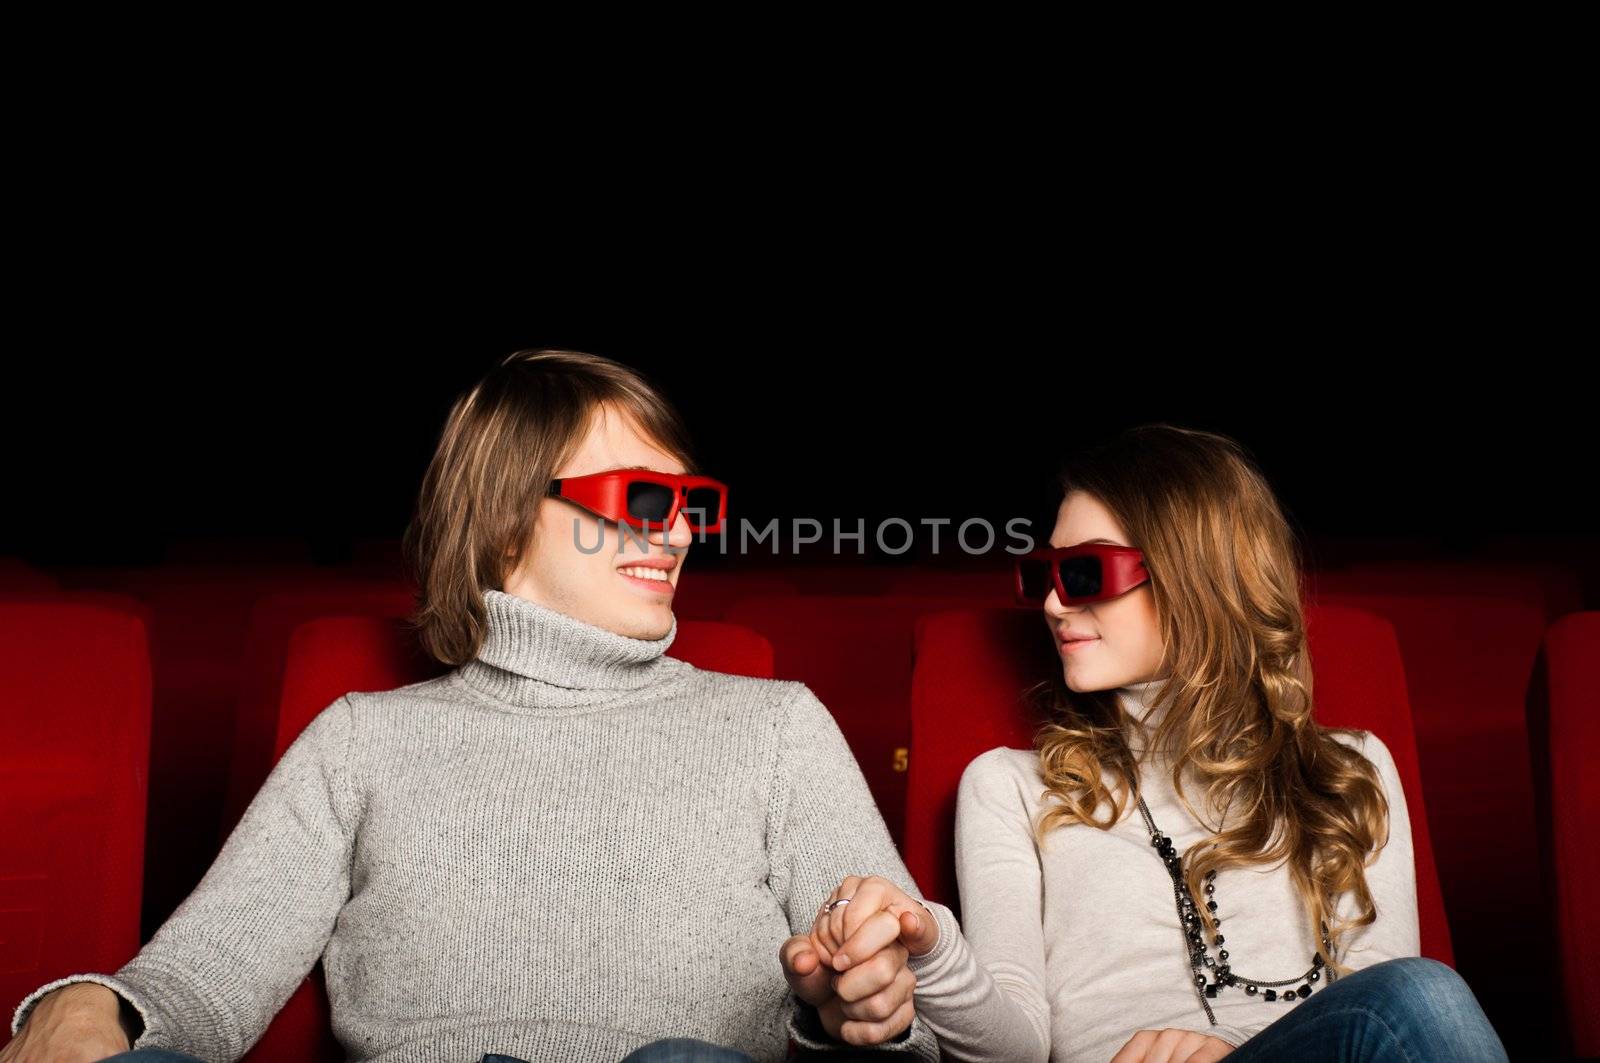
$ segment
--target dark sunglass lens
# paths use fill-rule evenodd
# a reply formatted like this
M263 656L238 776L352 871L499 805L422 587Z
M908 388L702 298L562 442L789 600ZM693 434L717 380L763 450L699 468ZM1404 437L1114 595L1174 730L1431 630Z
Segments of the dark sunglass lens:
M695 488L688 491L684 515L691 525L698 528L714 525L721 511L722 492L715 488Z
M1016 564L1020 579L1023 598L1030 601L1043 601L1047 596L1051 587L1048 562L1040 559L1019 559Z
M1094 596L1100 593L1102 585L1102 571L1099 557L1088 556L1064 559L1061 563L1061 580L1064 588L1069 597L1075 599Z
M673 489L665 485L643 482L635 482L628 485L627 492L627 511L634 519L651 521L659 523L664 521L671 508L675 493Z

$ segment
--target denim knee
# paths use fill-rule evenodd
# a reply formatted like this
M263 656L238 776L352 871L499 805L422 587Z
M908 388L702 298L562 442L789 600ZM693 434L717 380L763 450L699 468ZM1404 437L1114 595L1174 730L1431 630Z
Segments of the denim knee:
M1415 1003L1428 1003L1429 1007L1422 1009L1423 1014L1439 1014L1468 1001L1476 1006L1476 999L1466 981L1450 966L1434 958L1416 956L1398 958L1382 962L1368 969L1369 977L1381 977L1391 992L1405 995Z
M175 1050L152 1047L146 1047L122 1052L105 1058L103 1063L204 1063L204 1061L192 1055Z
M1425 957L1402 957L1380 963L1362 972L1380 983L1375 987L1369 983L1365 989L1368 1006L1393 1019L1393 1028L1405 1031L1417 1043L1429 1044L1451 1058L1463 1060L1505 1060L1505 1049L1468 984L1453 968L1436 959Z

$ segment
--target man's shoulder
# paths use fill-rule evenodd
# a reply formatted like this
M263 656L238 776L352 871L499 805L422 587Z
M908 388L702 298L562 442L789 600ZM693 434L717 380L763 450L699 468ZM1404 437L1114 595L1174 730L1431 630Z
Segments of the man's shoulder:
M344 695L357 717L387 716L399 712L416 715L419 709L440 708L459 703L465 698L452 680L454 673L446 673L442 675L385 690L351 691Z
M799 696L801 690L810 691L809 686L802 681L781 679L715 671L690 666L688 681L717 696L725 696L731 698L750 698L766 703L782 704Z

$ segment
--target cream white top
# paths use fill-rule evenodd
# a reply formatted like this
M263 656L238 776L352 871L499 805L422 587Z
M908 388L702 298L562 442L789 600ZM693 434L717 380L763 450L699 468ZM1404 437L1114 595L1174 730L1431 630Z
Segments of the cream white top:
M943 904L926 900L942 930L936 949L912 960L918 1013L938 1035L944 1059L1002 1062L1106 1063L1138 1030L1174 1027L1209 1033L1237 1047L1303 1001L1296 997L1268 1002L1240 986L1222 987L1210 1002L1218 1025L1210 1025L1195 986L1170 878L1134 800L1128 801L1122 818L1108 831L1080 823L1054 828L1040 851L1030 830L1045 788L1034 751L1000 747L977 756L965 770L958 791L956 842L962 922ZM1310 968L1317 943L1284 864L1271 868L1225 869L1214 879L1223 944L1235 976L1273 981L1298 977ZM1389 749L1377 736L1362 731L1362 738L1338 738L1361 751L1378 769L1392 811L1390 836L1365 869L1377 912L1376 923L1347 934L1338 958L1356 970L1395 957L1420 955L1412 837L1406 801ZM1141 766L1141 787L1156 826L1172 839L1178 852L1214 834L1184 810L1170 784L1170 759L1152 751ZM1151 680L1118 691L1131 715L1153 726L1151 702L1161 681ZM1185 795L1219 827L1191 769L1185 776ZM1354 914L1354 896L1340 897L1340 917ZM1327 985L1325 977L1311 984L1314 994Z

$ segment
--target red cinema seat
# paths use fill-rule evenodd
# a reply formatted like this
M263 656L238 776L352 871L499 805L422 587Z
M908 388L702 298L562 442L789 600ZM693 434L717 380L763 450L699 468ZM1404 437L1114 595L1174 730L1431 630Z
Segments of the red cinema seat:
M692 546L674 593L672 607L679 620L707 621L724 619L729 606L741 598L756 595L792 595L798 592L796 585L784 572L758 570L696 570Z
M1541 764L1539 780L1549 858L1555 897L1555 922L1560 956L1557 974L1565 1015L1562 1025L1570 1042L1566 1050L1580 1058L1600 1058L1600 1014L1593 1005L1600 996L1600 852L1595 825L1600 814L1600 776L1595 766L1600 760L1600 612L1590 611L1567 615L1550 626L1544 642L1544 705L1535 705L1535 719L1546 717L1534 727Z
M1540 608L1547 621L1584 607L1581 575L1573 566L1532 562L1393 559L1364 561L1339 568L1322 570L1309 579L1309 597L1316 600L1327 594L1434 595L1465 595L1518 600Z
M38 569L18 558L10 557L0 557L0 592L21 592L32 593L49 592L59 589L59 581L48 572Z
M398 619L407 616L415 606L415 587L402 581L375 581L364 583L343 583L330 580L320 585L266 593L256 600L249 612L240 677L226 802L217 836L216 850L231 831L288 743L277 744L283 698L284 667L292 634L299 625L320 617L343 615ZM383 689L381 684L369 688L351 687L347 689Z
M6 841L0 848L0 992L6 1020L23 997L48 981L87 970L116 971L139 949L152 693L147 611L135 600L120 595L58 592L0 594L0 826Z
M997 566L992 564L984 567L942 567L922 565L906 570L894 570L889 579L888 595L930 597L935 596L966 600L970 606L1008 608L1015 602L1015 573L1011 565Z
M916 618L925 613L970 603L963 599L811 595L776 598L751 598L731 606L726 618L763 634L774 646L776 674L783 679L804 681L830 710L855 755L893 839L899 846L903 834L905 764L909 749L911 681Z
M1019 698L1023 689L1060 667L1038 609L951 610L926 617L919 626L912 703L912 734L905 850L906 864L925 894L959 910L954 854L956 792L962 773L973 758L995 746L1030 749L1036 725ZM1398 644L1392 626L1379 617L1354 609L1314 606L1307 610L1308 639L1315 664L1318 720L1323 724L1371 730L1389 746L1407 794L1417 869L1422 954L1453 964L1453 949L1430 838Z
M224 563L196 562L133 567L71 566L55 570L64 586L116 591L132 596L149 608L153 692L150 748L145 887L141 916L142 938L150 937L195 886L216 856L219 820L226 806L231 747L250 609L262 594L297 586L324 587L337 575L308 564L272 562Z
M750 559L742 571L760 574L784 580L798 593L809 595L877 595L887 592L893 570L888 566L871 562L865 559L851 560L844 558L809 559L802 556L777 556L770 559L758 555ZM739 596L744 597L764 596L767 592L748 585Z
M317 714L348 691L388 691L442 674L446 670L420 651L401 620L369 616L333 616L300 624L290 637L282 684L282 701L274 741L273 764ZM340 1063L345 1055L332 1033L324 973L320 960L244 1058L252 1063ZM676 637L667 654L706 670L772 678L772 647L757 633L729 623L680 620Z
M1399 640L1424 784L1424 798L1442 886L1452 921L1457 928L1498 927L1495 933L1460 934L1456 940L1456 967L1477 992L1486 1013L1504 1040L1534 1051L1549 1038L1554 1000L1547 986L1522 974L1528 969L1552 970L1555 962L1538 848L1526 702L1547 620L1538 603L1509 597L1337 593L1324 591L1315 597L1316 603L1365 609L1392 622ZM1494 838L1494 859L1484 859L1484 839ZM1504 920L1507 910L1527 913L1522 919Z

